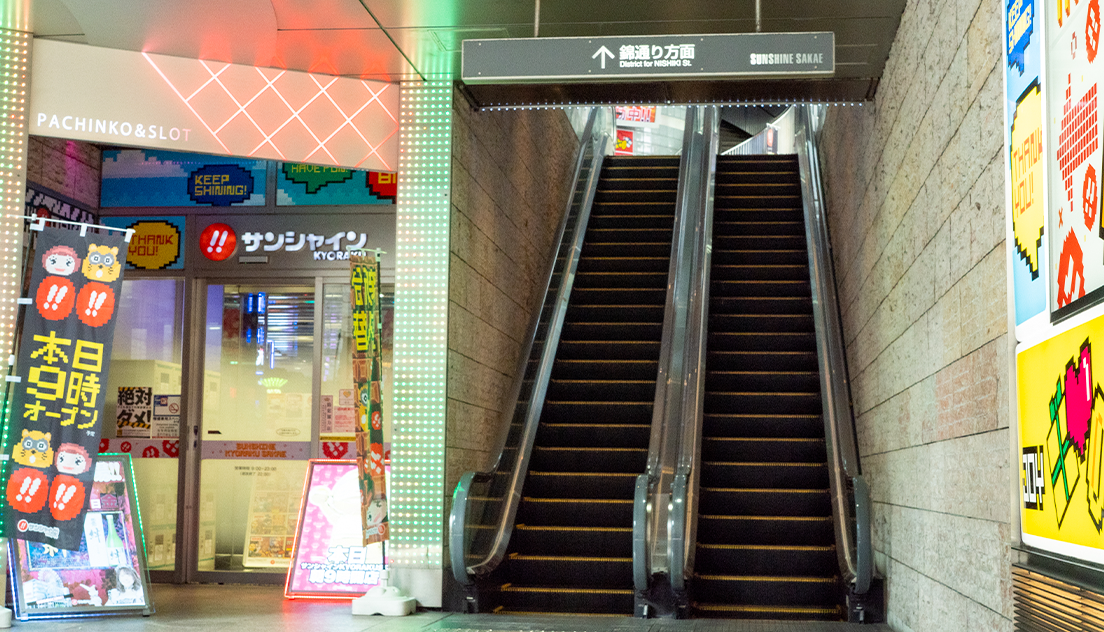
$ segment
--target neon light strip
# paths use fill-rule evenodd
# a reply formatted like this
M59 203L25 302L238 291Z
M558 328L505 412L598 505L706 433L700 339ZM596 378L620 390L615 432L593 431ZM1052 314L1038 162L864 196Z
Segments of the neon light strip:
M182 101L203 125L228 155L232 153L208 124L205 120L175 86L154 62L148 54L143 52L142 54L159 75L163 78L172 90L180 97Z

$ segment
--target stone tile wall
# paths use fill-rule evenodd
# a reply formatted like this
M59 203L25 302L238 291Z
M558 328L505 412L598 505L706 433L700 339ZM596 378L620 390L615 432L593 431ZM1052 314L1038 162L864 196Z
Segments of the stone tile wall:
M28 144L27 180L83 203L94 210L99 208L100 196L101 152L98 147L89 143L45 137L31 136Z
M474 112L460 94L454 96L452 139L452 202L450 250L446 466L447 503L460 476L466 471L487 468L498 454L492 454L530 318L543 298L545 275L553 253L553 239L568 200L568 179L573 169L577 138L563 110L530 110L499 112Z
M909 0L874 102L832 108L821 143L834 256L863 469L872 487L875 504L874 534L878 569L887 579L887 619L896 630L1012 630L1010 553L1012 510L1008 404L1010 344L1006 282L1001 40L1000 0Z

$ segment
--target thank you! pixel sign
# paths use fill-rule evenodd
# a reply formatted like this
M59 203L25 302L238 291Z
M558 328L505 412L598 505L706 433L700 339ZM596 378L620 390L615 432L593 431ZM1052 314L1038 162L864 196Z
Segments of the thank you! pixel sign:
M702 35L491 39L464 40L462 48L462 79L469 83L543 82L548 81L575 82L645 79L733 78L771 76L832 76L835 70L834 32L809 32L805 33L757 33Z

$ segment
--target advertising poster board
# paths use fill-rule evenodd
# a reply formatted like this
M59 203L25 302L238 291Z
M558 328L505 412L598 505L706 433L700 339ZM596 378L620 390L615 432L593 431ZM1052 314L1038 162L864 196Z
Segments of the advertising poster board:
M634 155L634 131L626 129L616 129L614 155Z
M260 465L256 468L264 468L264 476L255 476L250 496L243 564L246 568L285 568L290 564L300 500L296 483L288 479L281 470L273 465Z
M96 234L46 227L37 236L28 296L33 300L26 310L18 355L19 382L14 387L10 459L6 464L8 479L5 491L5 529L7 536L44 543L61 549L76 550L80 544L100 438L117 305L122 283L121 255L127 247L123 234Z
M11 583L16 618L25 621L29 619L135 613L148 615L154 612L146 563L145 543L138 514L138 507L130 456L123 454L102 454L96 464L89 504L79 548L71 551L17 539L11 539Z
M145 207L264 206L268 161L148 149L126 149L122 150L104 150L102 160L101 207Z
M1019 467L1022 491L1021 518L1024 542L1028 545L1099 564L1104 562L1104 503L1104 387L1104 319L1103 315L1037 344L1021 349L1017 355L1017 377L1021 463Z
M1048 134L1047 156L1048 188L1047 225L1049 230L1050 310L1052 322L1062 320L1104 299L1104 236L1101 232L1099 184L1104 167L1101 162L1101 118L1098 80L1104 70L1104 56L1099 55L1100 10L1098 0L1078 2L1045 2L1046 76L1045 81Z
M383 558L382 542L364 546L362 540L357 461L313 459L309 463L304 486L292 561L285 587L285 595L289 598L317 597L322 598L353 598L361 596L370 588L378 584Z
M397 193L397 174L393 173L349 169L292 163L277 163L277 206L308 205L339 205L394 204Z
M351 276L351 309L353 328L353 372L356 389L355 408L357 417L356 432L357 460L362 505L363 531L363 545L388 540L387 490L384 469L384 438L382 408L382 322L380 316L380 262L377 254L361 252L350 252Z
M1012 268L1016 332L1018 341L1026 340L1032 332L1046 327L1050 320L1045 317L1047 282L1047 236L1045 228L1046 208L1046 179L1043 124L1043 95L1041 69L1041 54L1043 35L1042 21L1036 21L1037 9L1035 0L1006 0L1005 23L1005 89L1007 189L1006 195L1009 221L1011 226Z
M126 270L184 270L185 255L184 250L186 222L184 216L152 216L130 217L115 216L102 218L101 224L121 228L129 228L135 230L126 255Z

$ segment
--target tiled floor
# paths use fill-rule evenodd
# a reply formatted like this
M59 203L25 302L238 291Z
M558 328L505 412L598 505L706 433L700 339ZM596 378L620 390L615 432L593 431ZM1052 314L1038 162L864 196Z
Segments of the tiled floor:
M842 632L852 628L866 632L888 632L888 626L851 626L840 623L811 623L732 621L681 621L653 619L578 617L519 617L486 615L471 615L425 610L404 618L353 617L348 602L285 600L279 586L155 585L153 590L156 614L145 618L137 616L15 622L14 629L66 632L150 632L184 630L238 632L361 632L722 632Z

